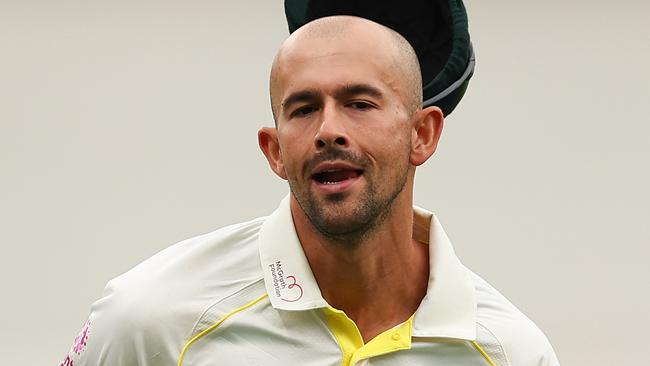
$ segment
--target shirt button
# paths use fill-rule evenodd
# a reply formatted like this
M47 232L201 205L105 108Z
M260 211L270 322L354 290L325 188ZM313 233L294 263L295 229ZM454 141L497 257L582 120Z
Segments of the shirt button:
M399 333L395 333L392 335L392 339L395 341L401 340L400 339L401 337Z

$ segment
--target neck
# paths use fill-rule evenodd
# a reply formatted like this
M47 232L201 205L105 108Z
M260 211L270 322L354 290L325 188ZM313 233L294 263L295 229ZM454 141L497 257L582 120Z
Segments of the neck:
M373 230L351 246L341 245L325 237L314 228L293 197L291 206L297 233L308 261L324 298L330 305L345 312L357 325L364 339L369 340L381 332L405 321L415 312L426 292L429 272L428 253L428 245L413 240L413 222L412 195L405 194L410 190L406 190L397 197L386 216Z

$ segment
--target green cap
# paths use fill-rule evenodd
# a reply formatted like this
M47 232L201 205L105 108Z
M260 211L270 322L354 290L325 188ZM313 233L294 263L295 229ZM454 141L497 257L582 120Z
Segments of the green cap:
M413 47L418 57L421 68L423 84L423 107L434 106L440 107L445 115L449 115L460 101L464 94L474 70L475 59L468 29L468 21L465 8L461 0L406 0L398 1L376 0L285 0L285 11L290 33L312 20L333 15L351 15L365 18L384 25L396 31L406 38Z

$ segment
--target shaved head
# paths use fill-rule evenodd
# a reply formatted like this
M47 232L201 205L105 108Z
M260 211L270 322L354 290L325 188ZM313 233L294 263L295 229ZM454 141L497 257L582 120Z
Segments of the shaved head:
M274 60L270 76L270 90L271 108L277 125L281 104L281 91L283 87L280 78L281 72L292 72L285 67L288 59L299 57L298 54L303 55L313 48L315 44L326 44L331 45L331 52L337 52L336 48L340 44L341 50L359 45L362 51L367 53L370 62L377 59L376 54L386 60L385 68L396 80L401 91L404 106L412 113L420 109L422 104L422 82L419 62L416 53L408 41L397 32L387 27L369 20L353 16L330 16L315 20L301 27L287 38L280 48Z

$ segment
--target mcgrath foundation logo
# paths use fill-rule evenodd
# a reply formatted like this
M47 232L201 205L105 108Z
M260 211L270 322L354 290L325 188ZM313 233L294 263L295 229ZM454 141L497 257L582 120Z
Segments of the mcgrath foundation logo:
M295 302L301 299L303 295L303 289L298 283L297 279L292 275L285 276L281 261L277 261L268 265L271 274L275 295L282 300L286 302Z

